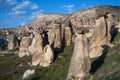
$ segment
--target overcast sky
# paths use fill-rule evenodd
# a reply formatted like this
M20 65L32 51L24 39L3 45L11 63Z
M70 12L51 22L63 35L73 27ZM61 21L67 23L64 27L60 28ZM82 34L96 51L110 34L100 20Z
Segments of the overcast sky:
M100 5L109 5L120 6L120 0L0 0L0 28L7 28L20 26L28 24L33 21L40 15L46 13L62 13L64 14L71 13L78 10L87 8Z

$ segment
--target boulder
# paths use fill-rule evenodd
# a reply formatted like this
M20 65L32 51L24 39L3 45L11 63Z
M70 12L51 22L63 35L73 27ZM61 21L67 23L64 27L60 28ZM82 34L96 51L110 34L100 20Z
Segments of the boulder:
M27 80L31 78L30 77L34 74L35 70L26 70L23 75L22 80L26 80L27 78Z
M41 61L40 66L45 67L49 66L51 62L52 63L54 59L54 53L52 47L50 45L46 45L44 48L43 52L44 54L43 53Z

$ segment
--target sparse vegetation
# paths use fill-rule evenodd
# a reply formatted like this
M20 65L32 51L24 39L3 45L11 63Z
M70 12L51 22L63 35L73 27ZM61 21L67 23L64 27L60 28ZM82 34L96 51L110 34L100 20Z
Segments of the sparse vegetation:
M31 80L65 80L67 75L69 65L73 50L73 44L69 45L71 46L65 47L65 49L59 55L57 59L48 67L45 68L37 66L38 67L30 67L28 64L28 60L30 63L31 57L18 58L15 54L5 54L4 58L2 55L0 58L0 80L21 80L23 73L28 69L35 69L35 73L32 77ZM114 47L110 48L107 53L103 54L101 57L97 58L91 59L92 65L93 70L85 80L120 80L120 51L119 47L120 47L119 43L115 44L120 40L120 34L119 32L112 43L113 45L114 43ZM22 65L22 67L19 66ZM94 62L94 66L93 64Z
M73 44L69 46L64 49L62 53L60 53L60 54L53 64L50 64L52 65L46 68L40 68L40 67L36 69L36 72L33 78L31 79L34 80L66 80L66 77L68 70L69 65L73 50Z
M35 67L31 67L29 66L27 61L30 61L31 59L30 57L26 57L22 58L19 59L16 55L12 54L5 54L5 57L1 57L0 60L1 64L0 62L1 65L2 63L2 66L0 65L0 80L21 80L22 76L25 71L25 70L30 69L35 69L35 73L32 78L31 80L65 80L66 78L67 73L69 65L70 60L72 55L73 48L73 44L69 46L64 49L63 52L60 53L58 57L49 67L45 68L39 67L40 66ZM19 67L19 65L24 65L21 67Z
M93 67L97 67L97 68L93 68L97 70L94 70L94 74L90 74L88 78L87 79L87 80L91 79L89 80L120 80L120 73L119 75L120 71L120 48L119 50L120 46L119 43L120 45L120 43L117 42L120 41L120 34L119 32L112 43L113 45L114 43L114 48L113 46L110 50L109 48L109 51L98 58L93 59L92 63L93 61L95 64L95 66Z

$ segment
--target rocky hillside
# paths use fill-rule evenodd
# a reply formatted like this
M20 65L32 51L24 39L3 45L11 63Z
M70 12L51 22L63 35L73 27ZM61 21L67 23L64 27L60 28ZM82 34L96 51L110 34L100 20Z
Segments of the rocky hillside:
M8 52L11 51L19 51L15 55L20 58L19 59L18 61L23 59L23 61L27 62L27 67L34 69L44 67L46 71L45 67L49 67L52 65L56 65L56 69L59 64L54 62L56 62L61 56L59 55L62 51L63 55L69 55L69 60L68 59L65 69L68 68L65 73L65 76L58 79L75 80L84 80L85 78L94 79L90 76L92 75L96 72L97 68L101 67L101 66L104 62L103 60L111 47L118 45L114 45L110 42L114 41L118 31L119 26L118 28L114 27L119 23L120 19L119 15L120 17L119 11L120 13L120 8L116 6L97 6L99 7L95 7L84 10L78 11L71 14L45 14L41 15L33 22L32 23L20 28L12 30L8 30L2 31L6 34L0 39L0 43ZM32 73L36 72L40 70L29 70L31 69L27 70L26 71L22 77L24 79L28 78L28 76L34 74ZM19 65L15 64L14 67L20 67L20 68L24 66L24 62L20 62ZM62 64L64 64L65 60L68 56L66 56L61 59L64 60ZM72 52L70 49L68 50L66 51L65 52L66 47L72 48ZM98 63L100 58L100 65L95 65L97 64L96 62L97 60ZM27 56L31 59L30 60L23 58ZM89 60L93 58L98 58L94 61ZM59 77L64 74L61 73L57 75L59 76ZM52 69L50 70L54 70L54 66L50 68ZM6 57L3 53L3 59ZM74 44L74 46L69 47L71 46L69 45ZM70 52L70 54L69 54L69 50L71 51ZM63 71L61 70L61 72L65 72ZM6 52L3 51L5 54ZM16 73L15 71L13 74ZM45 73L48 75L50 74ZM48 79L51 79L51 75L50 78ZM5 42L5 44L2 43ZM91 75L88 74L90 73ZM37 77L40 78L42 77Z
M49 25L56 20L61 20L59 21L62 25L63 22L66 26L68 22L69 21L73 18L79 18L79 17L83 20L85 18L87 18L87 20L92 19L98 18L99 17L107 13L112 14L114 18L115 23L116 22L120 21L119 17L120 15L120 7L118 6L99 6L91 8L83 10L82 10L69 14L44 14L39 16L38 19L37 19L33 22L25 26L26 27L34 27L32 28L36 27L40 27L40 26L44 27Z

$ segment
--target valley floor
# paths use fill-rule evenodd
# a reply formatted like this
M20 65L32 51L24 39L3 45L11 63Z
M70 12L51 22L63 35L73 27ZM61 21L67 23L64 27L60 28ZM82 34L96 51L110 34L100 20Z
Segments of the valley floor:
M11 52L10 54L9 52L0 56L0 80L21 80L22 78L23 73L28 69L35 69L35 74L29 79L32 80L65 80L68 70L69 65L73 50L73 44L71 44L71 45L67 47L60 53L58 57L49 67L45 68L39 67L40 66L34 67L30 67L29 63L31 62L31 58L30 56L28 57L18 58L18 56ZM101 56L97 58L91 59L91 64L92 62L90 73L86 79L84 80L120 80L120 34L119 32L112 43L115 46L107 50L109 51L105 53Z

